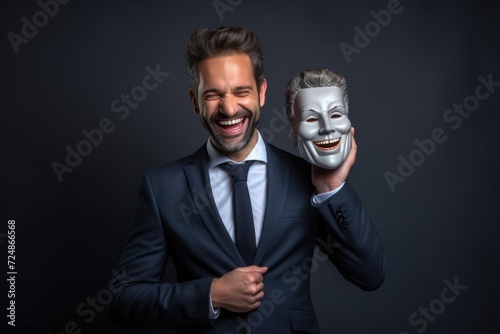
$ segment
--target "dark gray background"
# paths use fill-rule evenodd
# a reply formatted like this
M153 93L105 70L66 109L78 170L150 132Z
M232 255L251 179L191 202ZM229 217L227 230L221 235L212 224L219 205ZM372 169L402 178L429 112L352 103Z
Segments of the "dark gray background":
M342 41L353 45L356 25L362 29L373 19L369 11L387 9L387 1L233 1L232 11L225 11L222 22L211 1L71 1L60 9L16 55L6 35L10 32L21 34L23 15L30 19L40 8L36 1L5 0L1 5L2 48L1 133L1 257L7 259L7 220L15 218L17 237L16 328L7 327L13 332L61 333L68 322L75 321L83 333L161 333L157 331L121 329L113 326L103 310L89 323L76 312L78 305L106 289L133 223L139 179L144 171L189 154L204 142L208 136L190 106L184 57L186 40L191 32L204 26L235 25L247 27L259 34L264 51L268 93L259 126L274 145L295 153L288 141L288 127L273 110L284 111L283 90L289 78L303 68L327 67L348 78L351 117L359 147L358 158L349 178L376 224L386 249L387 277L383 286L375 292L363 292L343 280L334 267L324 262L313 273L312 292L323 333L418 333L485 333L498 332L499 265L498 172L499 87L454 131L443 119L444 111L475 93L479 75L500 82L498 6L486 1L401 1L402 10L348 63L339 46ZM110 118L116 127L60 184L50 164L54 161L64 162L67 144L74 148L84 138L81 131L96 128L102 118ZM398 156L408 157L417 147L413 140L429 138L434 128L442 128L447 137L403 183L397 183L392 192L383 175L387 170L397 174ZM141 83L148 66L157 66L170 75L121 121L110 109L111 102ZM409 324L408 316L440 298L446 280L455 281L468 287L425 328ZM2 285L2 308L6 314L7 288ZM166 277L175 277L170 268Z

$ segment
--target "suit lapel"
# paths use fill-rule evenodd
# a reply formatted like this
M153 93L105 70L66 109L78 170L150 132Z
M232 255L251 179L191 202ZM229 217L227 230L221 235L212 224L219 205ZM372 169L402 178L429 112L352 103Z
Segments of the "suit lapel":
M195 205L199 215L212 237L219 246L234 263L237 266L244 266L245 264L224 225L217 210L213 195L208 172L208 156L205 145L188 159L188 164L184 169L186 179L190 192L192 200Z
M262 232L258 247L254 259L254 263L258 265L262 260L268 247L273 240L277 228L281 221L281 216L283 212L286 200L288 190L289 174L289 167L283 158L283 154L266 142L267 156L268 160L267 165L267 199Z

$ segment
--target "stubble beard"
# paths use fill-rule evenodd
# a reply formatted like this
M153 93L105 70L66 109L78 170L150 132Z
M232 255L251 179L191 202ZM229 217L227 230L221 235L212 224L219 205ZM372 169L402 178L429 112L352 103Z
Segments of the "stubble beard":
M246 117L247 126L244 134L242 139L238 142L234 144L227 142L223 135L213 129L218 125L214 125L217 118L216 116L213 116L209 125L205 119L203 123L205 127L209 133L212 140L216 147L217 148L224 153L232 153L237 152L243 149L248 145L251 140L260 119L256 119L259 110L254 110L254 113L249 112L246 110L243 112L239 112L231 118Z

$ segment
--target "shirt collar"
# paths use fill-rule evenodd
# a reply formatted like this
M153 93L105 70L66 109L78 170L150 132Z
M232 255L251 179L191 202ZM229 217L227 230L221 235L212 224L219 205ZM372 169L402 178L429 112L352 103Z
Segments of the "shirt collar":
M262 162L267 163L267 155L266 146L261 134L257 131L258 135L258 139L256 145L244 160L244 161L251 160L261 161ZM212 143L210 139L207 142L206 146L209 158L208 165L209 170L214 167L223 163L228 162L235 162L230 159L216 150Z

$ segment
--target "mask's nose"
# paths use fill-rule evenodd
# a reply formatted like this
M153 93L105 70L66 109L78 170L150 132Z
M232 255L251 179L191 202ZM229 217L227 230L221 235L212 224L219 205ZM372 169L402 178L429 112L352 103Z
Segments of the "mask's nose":
M331 123L331 120L328 114L326 113L321 113L320 121L320 125L319 134L324 135L329 134L333 132L335 132L335 130Z

